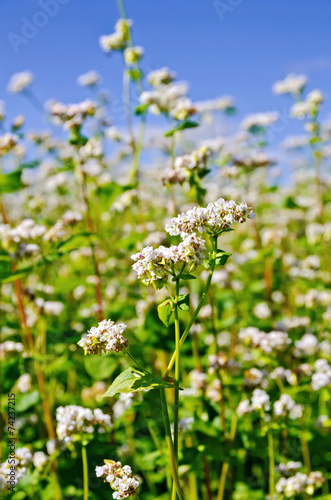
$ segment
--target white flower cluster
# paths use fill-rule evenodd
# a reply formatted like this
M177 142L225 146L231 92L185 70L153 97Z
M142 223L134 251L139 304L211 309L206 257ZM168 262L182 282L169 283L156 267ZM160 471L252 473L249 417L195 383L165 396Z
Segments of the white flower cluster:
M165 184L174 184L178 183L181 184L190 178L193 173L197 173L202 172L206 170L206 164L211 152L207 147L203 146L202 147L194 151L190 154L186 154L182 156L177 157L174 162L173 166L166 170L162 182Z
M249 115L243 120L241 124L241 128L248 131L253 133L263 131L268 127L278 121L279 116L277 112L267 112L265 113L258 113Z
M127 65L133 65L140 61L144 53L144 51L143 47L137 46L133 47L127 47L124 51L124 59Z
M115 324L112 320L104 320L99 323L97 327L93 327L89 330L87 335L82 338L78 343L79 346L83 348L86 354L98 354L104 352L119 352L128 347L128 339L123 338L123 334L127 327L124 323L119 323Z
M81 222L83 218L81 212L67 211L55 224L55 225L48 230L44 237L44 241L56 241L60 238L66 235L66 231L65 227Z
M104 482L108 482L111 488L115 491L113 494L113 499L118 500L125 499L135 495L139 488L140 484L137 478L132 473L131 467L127 465L122 466L121 462L116 462L112 460L104 460L105 465L101 466L97 466L95 470L96 476L104 479Z
M150 247L145 247L142 251L135 254L130 257L136 262L132 266L141 281L146 284L150 284L156 280L161 280L167 277L167 275L175 275L182 272L189 273L193 271L202 262L205 257L205 249L206 251L205 241L193 234L185 235L185 237L182 242L177 245L173 245L169 247L160 246L157 248Z
M320 488L324 481L323 474L319 471L314 471L316 472L311 472L307 475L303 473L298 472L293 476L286 479L285 477L281 478L276 484L276 488L277 492L281 494L286 498L291 498L298 494L302 494L313 495L315 490L316 489Z
M320 90L316 89L309 93L304 101L300 101L295 103L291 108L290 113L293 118L297 118L302 119L308 116L313 116L317 111L319 106L324 100L324 96Z
M14 482L15 486L19 480L24 476L27 471L27 466L29 466L32 461L32 455L30 451L27 447L23 447L15 449L15 458L7 459L4 463L0 464L0 491L4 492L8 490L11 485L6 481ZM14 467L14 473L12 472Z
M150 84L154 87L157 87L161 85L167 85L174 81L176 77L175 73L171 71L166 67L164 67L157 70L152 71L147 75L147 79Z
M165 230L171 235L181 235L185 238L185 235L197 232L202 233L206 232L214 236L218 235L223 231L231 228L234 222L238 222L242 223L246 221L246 218L254 218L256 214L244 203L237 204L233 201L225 201L222 197L215 202L210 203L205 207L195 207L179 215L171 220L171 223L165 226Z
M58 301L46 301L42 298L37 298L35 302L37 307L42 310L46 315L50 315L59 316L62 312L64 308L64 304L62 302Z
M148 105L151 113L157 115L163 112L164 113L172 115L175 119L182 120L196 113L196 109L192 102L186 96L188 89L186 84L182 82L160 85L152 91L144 91L140 96L140 103L143 105Z
M127 409L131 408L135 394L134 392L131 392L127 393L121 393L119 394L119 398L116 402L113 407L113 414L115 419L119 418L124 414Z
M322 239L326 241L330 241L331 239L331 223L329 223L321 224L313 222L312 223L308 223L306 227L306 235L307 239L310 244L313 244L320 241Z
M132 21L128 19L119 19L115 26L115 33L108 35L104 35L99 38L99 43L102 50L107 53L110 53L111 51L124 50L130 37L130 28L132 25Z
M254 150L239 154L232 159L232 162L235 167L240 167L249 169L250 168L255 168L264 167L275 164L275 160L271 158L268 154L262 151L257 151Z
M97 104L93 101L88 99L76 104L70 104L66 105L60 102L52 102L49 104L49 108L51 116L52 122L58 125L62 124L67 131L73 128L80 127L85 119L89 116L93 116L95 113L97 108Z
M9 340L6 341L0 344L0 359L2 359L6 356L12 354L20 353L23 352L24 348L23 344L19 342L16 342Z
M286 463L280 463L278 467L276 467L276 469L282 476L287 477L292 475L298 471L302 466L301 462L290 461L285 464Z
M264 390L260 389L255 389L252 395L251 400L247 399L241 401L237 409L238 416L243 416L243 415L251 413L254 411L262 409L268 411L270 408L270 399L268 394Z
M3 134L5 135L0 136L0 157L5 155L9 153L11 151L17 146L19 139L19 138L16 134L8 133Z
M244 380L244 384L248 387L259 387L265 389L268 385L268 381L267 376L268 374L266 370L260 370L256 367L252 367L244 372L245 377Z
M285 369L284 367L280 366L279 366L273 370L269 375L270 379L274 380L278 378L282 380L286 380L290 385L296 385L297 383L297 375L289 369ZM299 365L304 368L302 368L301 372L306 375L307 374L307 370L309 370L308 374L312 375L311 374L312 370L307 368L311 365Z
M96 427L99 433L103 433L107 430L111 428L111 419L109 415L103 413L101 409L97 409L93 410L75 405L69 405L64 407L58 407L56 411L57 428L56 429L57 435L60 440L67 442L74 440L81 437L83 433L93 434Z
M38 225L31 219L25 219L17 226L12 228L9 224L0 224L0 237L5 244L8 245L12 243L16 243L20 244L25 243L32 240L36 240L42 237L46 231L46 227L42 225ZM21 251L25 250L24 254L25 253L34 253L34 245L32 249L28 247L23 248L22 246Z
M274 414L278 416L285 416L289 414L290 419L294 420L295 419L301 418L303 413L303 409L302 405L296 404L294 400L287 394L282 394L279 400L275 402L273 407L274 409Z
M79 76L77 80L77 82L80 86L91 87L96 86L100 81L100 76L98 72L93 70Z
M273 92L277 94L290 94L294 97L298 97L301 94L305 87L307 82L307 78L305 75L301 75L289 74L284 80L275 82L273 86Z
M20 93L27 89L30 86L34 79L34 77L32 73L28 71L24 71L24 72L17 73L13 75L12 76L8 84L8 91L11 93Z
M24 373L26 374L21 375L18 380L17 379L16 386L17 388L20 393L24 393L28 392L31 388L31 377L28 373Z
M238 338L247 344L253 344L254 347L260 347L262 351L266 353L270 353L274 351L281 351L285 349L292 342L289 338L287 333L282 331L272 331L268 333L261 331L255 327L250 327L240 330Z
M317 391L322 388L329 385L331 382L331 367L328 363L326 359L318 359L314 364L315 373L312 376L312 380L311 382L313 390Z
M35 452L33 456L33 464L38 470L42 470L48 462L49 458L43 451L37 451L39 452Z
M282 148L286 151L294 150L303 148L309 144L309 139L308 135L296 135L294 136L287 136L284 140L282 144Z
M196 108L198 113L208 113L214 111L224 111L226 112L235 109L235 102L233 97L229 96L223 96L212 100L207 100L195 103Z
M305 294L298 294L295 299L298 306L304 306L310 309L317 306L331 306L331 292L329 289L319 290L315 289L311 289Z
M312 334L308 333L303 335L301 339L295 342L295 346L294 355L297 357L309 356L317 353L318 351L319 343L317 337Z

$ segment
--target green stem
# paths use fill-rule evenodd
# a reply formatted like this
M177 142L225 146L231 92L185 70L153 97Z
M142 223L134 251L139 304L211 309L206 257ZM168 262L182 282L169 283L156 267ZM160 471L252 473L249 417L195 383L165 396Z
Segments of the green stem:
M150 421L151 420L147 420L147 426L152 438L155 445L159 452L162 457L164 456L164 452L161 443L160 443L157 435ZM171 477L169 469L166 467L165 469L167 482L167 486L170 491L171 488Z
M273 499L275 494L275 466L274 451L274 447L272 431L270 428L268 431L268 444L269 466L269 495L270 499Z
M178 475L177 466L175 458L173 444L171 435L171 431L168 411L164 388L160 388L160 395L163 415L165 428L166 438L169 454L171 469L175 486L178 494L179 500L185 500L179 483L179 479Z
M132 166L130 174L129 183L137 183L138 181L139 164L140 156L142 150L145 131L146 122L146 118L147 116L145 112L141 118L139 134L138 141L135 147L134 153L134 157Z
M174 305L175 331L176 356L175 363L175 383L174 406L174 452L176 463L177 471L178 469L178 450L179 428L179 393L180 371L180 332L179 315L178 308L179 286L179 280L176 280L176 293ZM173 489L172 500L176 500L176 492L174 488Z
M204 291L202 295L198 305L195 311L183 333L180 339L179 347L182 347L198 315L206 297L208 293L212 279L215 267L216 254L217 244L217 239L215 238L213 245L213 260L212 265L210 269L209 274ZM167 368L166 372L163 377L165 380L168 376L175 362L177 349L176 349L172 356Z
M229 462L224 462L222 467L217 496L217 500L223 500L226 482L228 472L229 468ZM229 441L229 449L231 449L233 442L235 438L237 426L238 417L236 411L235 411L232 418L230 434Z
M88 465L87 456L86 445L82 443L82 455L83 471L84 491L84 500L88 500Z
M143 372L148 374L151 375L136 359L132 356L130 352L127 351L126 353L132 360Z

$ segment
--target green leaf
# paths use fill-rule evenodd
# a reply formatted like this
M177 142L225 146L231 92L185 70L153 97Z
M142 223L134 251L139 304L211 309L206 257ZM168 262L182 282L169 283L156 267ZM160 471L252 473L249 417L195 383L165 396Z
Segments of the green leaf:
M157 307L159 319L163 322L164 325L168 327L170 322L171 314L172 316L173 308L172 303L170 299L167 299Z
M237 112L237 108L233 106L230 106L228 107L224 110L225 112L225 114L229 115L227 116L232 116L236 114Z
M171 388L175 386L168 381L164 380L159 377L155 377L149 374L145 374L131 367L121 373L113 382L109 388L103 396L104 397L112 397L118 393L125 393L138 391L148 389L152 389L160 387L167 388Z
M2 271L0 267L0 283L9 283L21 278L33 272L38 268L55 261L67 254L73 249L63 252L58 252L50 254L44 256L32 265L26 267L20 268L15 271Z
M127 71L127 73L132 81L136 81L143 78L143 74L141 70L138 68L129 68Z
M86 231L85 232L81 232L73 235L71 236L66 240L61 242L57 245L57 249L60 250L61 248L61 253L66 252L77 249L77 248L85 246L90 243L88 240L89 237L95 237L97 236L93 233Z
M6 193L11 193L16 191L20 189L24 186L21 180L22 170L20 169L7 174L1 174L0 177L0 192L1 194Z
M39 393L37 390L32 392L24 394L19 398L17 398L16 406L16 410L19 412L24 412L33 406L34 406L38 403L40 399Z
M167 137L170 137L174 135L177 131L181 131L189 128L193 128L199 126L199 123L189 120L185 120L181 121L172 129L168 131L164 134L166 138Z
M190 310L190 295L188 294L183 294L185 295L180 295L178 298L178 305L179 309L186 311Z
M96 194L105 210L109 209L115 200L122 194L126 191L130 190L135 189L136 186L132 184L130 185L122 185L114 181L108 183L98 187L96 190Z
M88 140L88 138L81 134L79 128L78 130L74 129L71 129L69 134L68 141L70 144L75 145L82 146L86 144Z
M84 366L87 372L93 379L98 380L103 380L110 377L118 365L117 364L114 359L114 356L110 356L104 355L106 356L89 355L91 356L84 356Z
M134 112L136 116L139 116L144 114L147 110L149 106L149 104L142 104L136 107Z
M179 279L184 280L192 280L197 279L194 275L187 273L183 273L178 276ZM174 278L173 281L176 281Z
M216 259L216 265L225 265L228 259L232 254L219 249L217 250Z

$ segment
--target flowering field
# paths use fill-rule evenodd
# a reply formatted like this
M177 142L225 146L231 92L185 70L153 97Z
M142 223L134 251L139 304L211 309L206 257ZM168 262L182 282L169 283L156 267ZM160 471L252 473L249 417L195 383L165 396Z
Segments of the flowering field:
M325 95L302 75L291 74L274 84L272 91L289 106L291 118L302 126L302 134L288 137L275 147L273 139L282 117L275 111L244 116L233 132L232 120L238 112L234 98L225 96L202 102L192 102L186 82L178 81L175 72L165 67L143 72L144 51L134 40L134 24L123 11L112 33L99 37L100 51L123 60L123 104L127 127L117 127L106 92L101 90L99 73L92 71L78 77L78 84L86 88L87 100L73 104L52 101L42 105L34 92L33 75L29 71L12 75L7 91L24 96L47 117L44 131L30 131L23 116L8 120L4 101L0 101L0 271L1 438L0 491L3 498L49 500L67 499L216 500L311 499L330 500L331 452L330 440L331 322L331 122L320 118L325 115ZM221 121L223 133L216 132Z

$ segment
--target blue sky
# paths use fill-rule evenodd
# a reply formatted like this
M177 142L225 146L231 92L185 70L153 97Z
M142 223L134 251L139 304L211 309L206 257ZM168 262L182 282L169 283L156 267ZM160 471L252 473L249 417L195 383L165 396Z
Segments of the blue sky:
M328 95L331 78L331 49L330 38L331 0L222 0L226 7L223 17L220 13L222 1L207 0L125 0L128 15L134 20L134 42L145 47L144 67L152 69L166 65L177 72L178 78L191 82L191 98L198 100L228 94L236 98L241 115L252 112L276 109L281 110L288 100L271 95L271 85L277 79L282 78L289 72L305 72L309 77L311 88L321 87ZM88 95L87 91L77 86L76 79L78 75L92 69L98 70L103 78L103 86L115 97L121 97L122 67L120 56L105 57L98 45L99 35L111 33L118 16L116 0L0 0L0 98L6 101L9 116L22 112L28 116L28 126L43 129L43 122L22 96L9 96L5 88L12 73L28 69L35 73L34 91L43 102L52 97L67 102L79 101ZM22 35L27 22L46 24L33 30L33 37L18 41L14 51L13 37ZM54 17L36 14L42 10L40 2L57 4Z

